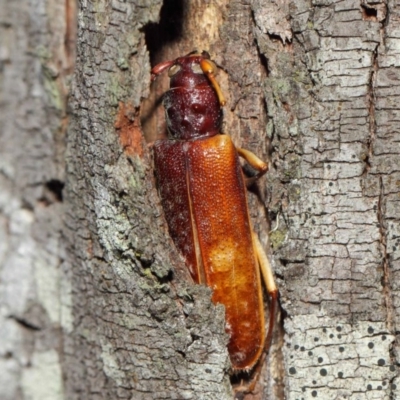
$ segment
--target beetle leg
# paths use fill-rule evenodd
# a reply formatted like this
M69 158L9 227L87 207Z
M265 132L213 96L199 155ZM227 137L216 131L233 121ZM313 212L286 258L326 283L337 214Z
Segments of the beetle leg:
M153 82L157 77L159 75L163 72L168 68L172 66L175 61L173 60L169 61L163 62L155 66L151 71L151 82Z
M269 326L262 355L253 369L252 374L252 379L248 382L239 384L234 390L235 393L252 393L255 388L271 343L277 308L278 292L274 279L271 267L267 256L256 234L252 230L253 241L257 259L263 280L270 298Z
M271 299L270 306L270 311L269 326L265 344L265 349L269 348L272 337L273 330L277 306L278 290L274 280L271 267L267 256L256 234L252 232L254 247L263 279L269 295ZM253 168L259 173L253 178L249 178L246 183L251 184L267 172L269 164L263 161L250 151L242 148L237 148L238 154Z
M251 151L241 148L237 148L238 155L244 159L250 166L258 172L254 178L250 178L253 184L253 182L258 179L268 171L268 163L264 162L253 153Z
M270 297L270 302L269 325L265 343L265 349L268 350L270 346L272 338L273 331L277 306L278 295L278 291L273 275L269 260L256 234L253 231L253 240L254 246L260 269L267 291Z
M256 175L252 177L245 177L246 188L248 188L255 182L263 175L267 172L268 168L268 163L265 162L258 158L255 154L248 150L241 148L237 148L238 155L244 159L253 169L257 171Z

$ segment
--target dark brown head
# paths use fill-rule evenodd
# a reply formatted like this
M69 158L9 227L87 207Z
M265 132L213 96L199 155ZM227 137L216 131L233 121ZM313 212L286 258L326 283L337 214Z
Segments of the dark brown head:
M186 56L159 64L152 69L152 80L169 67L168 74L170 78L170 90L164 94L164 104L168 129L172 138L184 140L203 138L213 136L219 133L222 121L222 106L225 102L219 88L219 86L215 80L214 75L217 69L215 65L209 58L209 54L204 52L201 54L191 53Z

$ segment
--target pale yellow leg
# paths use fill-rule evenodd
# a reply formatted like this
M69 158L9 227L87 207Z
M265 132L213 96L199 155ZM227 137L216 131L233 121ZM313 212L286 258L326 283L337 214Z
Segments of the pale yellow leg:
M272 271L269 260L256 234L253 231L253 239L257 257L259 262L261 273L268 292L270 294L277 291L277 287L275 283Z
M274 280L271 267L267 256L256 234L252 231L253 242L262 277L270 297L269 326L264 347L265 350L253 370L253 375L251 381L246 383L243 383L234 389L236 393L250 393L254 391L263 365L271 343L277 307L278 294L278 290Z
M257 171L256 175L252 177L245 177L245 182L247 187L249 187L255 182L263 175L267 172L268 168L268 163L265 162L258 158L255 154L248 150L241 148L237 148L238 155L244 159L251 167Z
M261 273L264 282L268 293L270 297L269 318L269 325L265 343L265 351L268 352L271 343L274 325L275 324L276 312L278 304L278 289L275 282L273 275L271 266L268 258L256 234L253 231L253 241L256 254L258 260Z

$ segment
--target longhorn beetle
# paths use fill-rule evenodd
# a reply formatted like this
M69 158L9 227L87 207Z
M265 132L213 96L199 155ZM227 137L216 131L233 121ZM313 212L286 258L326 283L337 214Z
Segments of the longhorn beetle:
M274 324L278 293L268 259L251 225L246 196L246 184L239 159L239 155L257 171L257 178L265 174L269 166L248 150L235 147L229 136L220 133L222 118L222 110L225 100L215 77L217 68L205 51L201 54L193 52L185 56L158 64L152 70L152 80L169 68L170 88L163 97L169 139L156 141L154 145L155 174L170 234L186 261L187 266L194 281L211 287L213 291L212 299L214 303L222 303L226 310L226 330L230 336L228 348L234 372L251 371L260 360L265 348L269 348ZM268 334L265 330L261 275L270 297L270 313Z

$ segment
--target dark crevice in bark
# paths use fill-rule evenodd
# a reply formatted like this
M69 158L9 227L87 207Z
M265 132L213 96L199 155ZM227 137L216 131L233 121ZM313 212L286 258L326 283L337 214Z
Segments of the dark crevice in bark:
M383 177L379 176L379 190L378 205L376 210L380 236L380 242L382 258L382 262L381 266L383 271L382 281L383 291L383 295L386 311L386 323L388 330L395 338L395 345L391 347L389 352L391 364L394 369L397 364L396 349L398 345L396 336L395 311L393 300L392 287L391 283L392 277L390 261L390 257L387 251L387 245L388 229L385 216L386 212L386 197ZM365 11L369 13L370 18L363 18L381 22L381 39L380 43L376 48L373 54L372 69L370 77L368 98L369 102L369 124L370 126L369 151L368 162L373 158L373 147L377 132L377 127L375 115L375 106L376 100L375 91L376 77L379 69L378 58L378 53L379 47L385 48L385 27L388 21L387 16L387 9L385 4L378 4L374 9L363 7ZM389 394L389 399L395 399L395 394L393 391L393 386L396 376L389 380L389 386L391 390ZM369 169L369 165L367 164L366 173Z
M186 360L187 357L185 352L184 352L180 350L176 350L176 352L182 356L182 358Z
M65 183L61 181L56 179L48 180L44 185L42 198L41 196L38 200L38 203L42 206L46 207L52 204L64 201L63 200L63 191ZM32 207L29 208L33 209Z
M383 2L377 2L374 4L361 4L361 12L363 20L377 22L381 22L382 26L386 25L388 12L388 5L386 4L382 1Z
M57 201L62 202L63 198L63 191L65 184L65 183L59 180L54 179L47 182L46 183L46 187L54 196Z
M270 72L268 62L268 60L265 55L261 52L260 51L258 45L257 46L257 51L259 58L260 63L264 69L266 73L267 77L268 76Z
M380 190L377 211L377 217L379 225L380 239L382 259L382 263L383 275L382 280L383 290L386 312L387 312L386 321L388 330L396 339L395 310L393 302L391 281L392 279L390 268L390 259L387 250L387 229L385 219L385 194L383 181L382 177L379 178ZM399 346L395 346L390 349L390 361L393 366L397 364L397 358L394 350ZM389 382L391 388L396 376L394 376ZM394 399L394 395L391 390L390 399Z
M368 107L369 129L369 137L367 143L367 152L364 161L365 165L363 173L364 175L367 174L371 167L371 161L373 154L373 147L376 135L375 105L375 94L374 89L378 67L377 54L377 47L373 53L372 68L370 75L370 78L368 84L368 90L367 97Z
M284 399L285 384L284 380L285 372L285 366L283 354L284 336L285 332L284 328L285 320L287 314L283 309L278 296L277 313L275 320L274 331L272 335L272 340L268 349L266 349L266 357L262 362L267 364L273 359L278 366L279 374L274 374L275 396L276 399ZM249 191L255 193L263 208L263 213L267 222L270 233L271 225L271 215L265 200L266 196L266 192L261 192L258 184L248 187ZM258 59L264 75L263 80L267 79L271 72L267 56L263 53L256 38L254 42L256 48ZM273 142L275 134L275 123L273 121L270 135L267 141L267 146L269 169L271 169L271 161L275 150L271 144ZM230 378L233 385L238 383L242 380L248 380L248 374L243 373ZM264 114L266 123L268 123L270 112L269 114L268 104L265 98L262 104L262 110ZM285 47L285 44L278 35L268 35L271 41L278 39ZM275 278L283 281L283 276L279 276L274 270ZM271 242L271 238L269 235L269 247L273 249ZM252 15L253 24L255 25L254 11ZM269 298L269 296L264 294L264 298ZM276 216L279 220L279 211ZM279 158L279 151L276 156ZM237 399L240 397L234 397Z
M364 174L368 173L371 166L370 162L373 155L373 147L376 135L376 129L377 129L375 117L375 102L376 104L375 88L377 73L379 68L378 59L378 55L379 47L383 45L384 47L385 37L384 28L387 22L387 10L386 5L382 4L375 7L368 7L362 3L361 7L363 11L363 18L365 13L370 16L374 16L375 20L381 22L381 43L377 45L372 54L372 68L368 85L368 90L367 99L368 103L369 127L368 154L366 156ZM378 11L378 6L382 8Z
M169 46L174 42L178 41L181 38L183 30L183 22L185 7L185 0L165 0L161 10L159 24L151 23L145 26L143 30L145 34L145 38L148 50L149 50L151 64L158 62L157 57L158 53L160 53L164 47Z
M281 36L277 34L269 33L267 33L268 36L271 41L280 42L285 46L285 45L290 43L289 41L288 43L284 40L283 40Z
M377 9L373 7L369 7L365 4L362 4L361 7L362 12L362 16L364 20L375 21L377 21L378 11Z
M40 331L41 329L40 327L30 322L23 318L13 315L12 314L9 318L14 320L15 321L20 325L29 330L34 331Z
M382 19L380 20L381 24L381 41L383 46L385 46L385 38L386 40L385 28L388 26L389 22L389 17L390 13L389 4L383 4L382 6L383 16L382 14Z
M150 59L150 63L152 67L158 63L170 58L170 50L176 47L183 40L184 34L184 24L189 5L183 0L165 0L161 9L159 23L149 23L140 30L144 33L146 46L148 50ZM165 73L163 76L158 77L157 82L153 83L149 97L142 102L140 113L141 127L147 142L152 142L165 136L166 132L166 127L162 116L164 113L161 106L163 97L162 94L166 88L167 77Z

